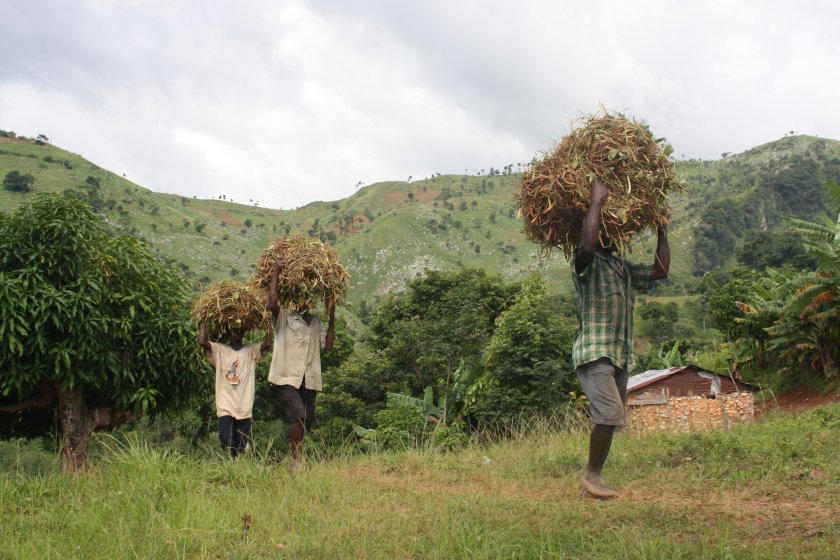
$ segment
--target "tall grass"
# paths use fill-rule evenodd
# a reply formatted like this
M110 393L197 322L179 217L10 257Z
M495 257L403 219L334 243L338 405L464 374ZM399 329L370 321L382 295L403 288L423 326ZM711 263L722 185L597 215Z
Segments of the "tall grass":
M602 503L582 496L576 483L585 460L588 427L573 417L523 421L500 434L483 432L458 450L445 452L430 444L400 452L360 453L352 446L330 449L309 443L306 471L296 477L289 474L282 444L259 436L249 456L231 460L209 443L195 450L151 443L138 435L99 438L100 449L89 469L74 477L58 474L50 453L32 444L0 441L0 558L703 558L836 558L840 545L840 466L836 461L840 431L840 404L799 415L769 414L753 425L738 425L727 431L682 435L618 436L604 474L622 493L621 499ZM242 517L251 516L247 531Z

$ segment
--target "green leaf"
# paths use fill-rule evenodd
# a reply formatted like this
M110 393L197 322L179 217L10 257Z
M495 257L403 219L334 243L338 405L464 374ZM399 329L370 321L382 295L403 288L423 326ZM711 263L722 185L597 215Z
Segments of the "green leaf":
M433 404L425 401L426 400L397 393L388 392L387 395L389 402L399 402L415 406L421 409L426 414L438 418L441 416L442 412L438 407Z

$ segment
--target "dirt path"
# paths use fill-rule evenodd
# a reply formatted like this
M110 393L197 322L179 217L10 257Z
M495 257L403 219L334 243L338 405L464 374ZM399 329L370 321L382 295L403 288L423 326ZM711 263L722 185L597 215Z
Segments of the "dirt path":
M809 537L822 535L840 515L840 510L815 503L807 497L793 500L789 497L757 496L746 490L741 491L729 489L720 493L713 491L691 494L672 490L637 488L624 488L616 503L652 504L696 512L704 516L730 518L733 523L750 525L771 532L784 528L784 534L797 533ZM414 492L454 495L473 495L556 503L576 500L591 501L574 485L561 480L536 480L524 481L494 477L491 473L454 476L440 470L433 476L396 470L386 470L367 465L339 471L340 475L358 485L371 485L391 490L403 490Z
M752 527L761 538L772 540L788 538L793 535L809 538L819 538L836 530L836 519L840 518L840 502L788 492L784 495L773 495L766 490L751 490L749 486L728 486L722 490L711 487L707 491L682 491L665 482L650 487L636 486L628 480L615 504L658 507L665 511L683 512L703 518L723 520L737 527ZM576 502L591 502L592 498L583 495L575 482L567 477L561 478L537 477L530 479L504 477L490 470L450 471L446 469L427 471L392 466L356 465L337 469L336 474L354 485L371 487L388 491L454 496L474 496L557 504ZM791 411L799 411L834 402L840 402L840 392L836 389L826 392L798 388L777 396L771 407Z
M796 411L807 410L819 406L831 403L840 402L840 388L836 387L824 392L801 386L785 392L776 396L776 400L770 399L766 404L766 409L770 410L778 408L783 410Z

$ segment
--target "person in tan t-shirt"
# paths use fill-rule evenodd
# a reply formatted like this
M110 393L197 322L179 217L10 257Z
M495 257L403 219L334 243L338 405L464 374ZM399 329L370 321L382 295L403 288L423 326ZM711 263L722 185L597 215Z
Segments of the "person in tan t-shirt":
M203 349L215 368L215 391L217 414L219 421L219 437L221 446L234 457L244 452L249 440L253 406L255 394L255 373L257 361L265 355L271 346L272 336L271 327L267 328L266 337L262 342L244 345L242 341L245 334L244 330L232 330L227 338L230 343L210 342L203 324L199 333L198 343Z
M312 313L310 304L300 305L293 313L278 304L278 290L279 276L285 265L283 258L278 258L273 269L268 297L268 307L273 315L274 342L272 359L268 379L277 389L284 404L289 422L292 458L291 468L293 472L300 470L300 448L306 431L310 430L315 419L315 404L317 392L322 390L320 353L322 349L327 351L332 349L335 339L335 305L329 308L329 325L325 334L320 319Z

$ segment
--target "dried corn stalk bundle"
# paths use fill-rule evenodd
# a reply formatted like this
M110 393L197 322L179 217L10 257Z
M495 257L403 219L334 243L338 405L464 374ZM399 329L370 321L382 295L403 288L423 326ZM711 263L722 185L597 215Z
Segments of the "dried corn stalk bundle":
M524 172L520 189L516 197L520 212L524 220L526 236L546 249L561 248L568 259L579 243L580 231L591 200L591 185L598 180L608 187L610 194L602 208L601 235L605 233L621 248L627 248L630 238L643 230L667 224L669 207L667 201L669 193L685 189L685 184L676 175L674 163L670 156L673 150L664 140L655 138L645 123L626 118L622 113L611 115L602 109L601 113L583 118L583 125L564 137L556 147Z
M267 328L269 315L266 309L266 293L252 286L237 282L223 281L209 286L194 302L191 314L193 319L199 325L204 324L210 340L226 340L231 330L243 330L262 329Z
M278 279L278 301L280 305L292 310L301 305L308 304L314 306L317 300L322 300L327 308L336 304L346 293L349 286L349 275L339 261L336 251L319 240L299 235L274 238L258 259L255 273L249 283L262 289L269 288L272 270L279 255L283 258L285 265Z

